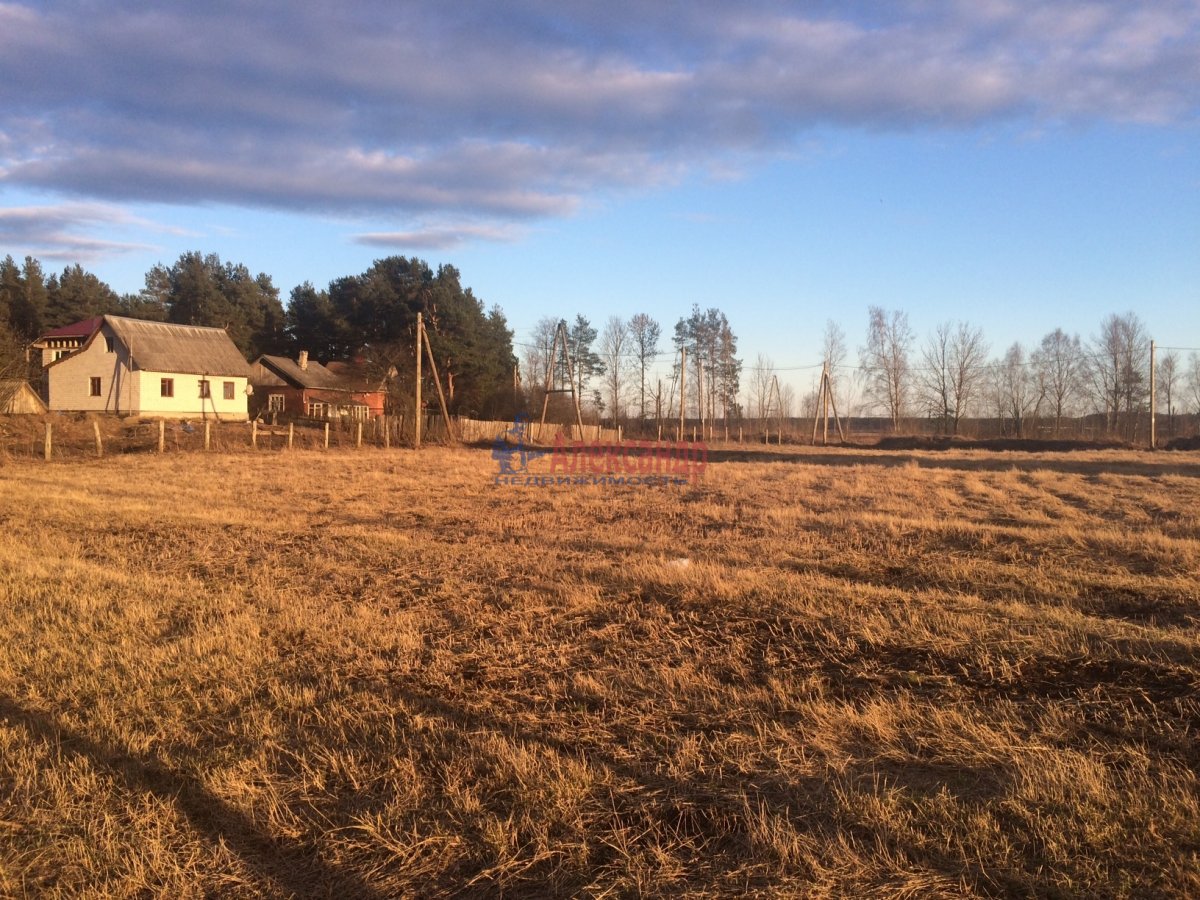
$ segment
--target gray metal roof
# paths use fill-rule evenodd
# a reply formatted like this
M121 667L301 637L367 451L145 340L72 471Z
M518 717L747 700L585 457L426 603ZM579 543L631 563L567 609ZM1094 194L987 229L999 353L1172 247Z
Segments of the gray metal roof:
M106 324L129 351L134 365L139 369L158 372L249 377L251 368L224 329L209 327L183 325L106 315L104 319Z

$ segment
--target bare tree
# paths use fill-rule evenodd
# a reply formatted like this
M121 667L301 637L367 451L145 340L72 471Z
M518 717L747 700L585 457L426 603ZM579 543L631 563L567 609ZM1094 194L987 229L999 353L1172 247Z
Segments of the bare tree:
M1187 400L1194 415L1200 416L1200 354L1193 351L1189 356L1189 362L1186 385L1187 389Z
M981 328L964 322L958 322L951 340L950 362L952 395L954 400L953 433L958 434L962 418L967 415L981 392L988 348Z
M1167 351L1160 359L1157 364L1157 370L1158 395L1166 406L1167 422L1167 433L1169 437L1175 437L1175 401L1178 395L1178 388L1183 372L1178 354L1174 351Z
M26 352L25 343L18 334L14 332L7 322L0 321L0 378L25 380L29 375L29 366L26 360Z
M860 349L860 364L865 376L864 391L868 400L878 408L885 409L891 420L893 430L898 432L907 409L910 391L910 353L914 337L906 313L896 310L889 312L876 306L869 309L869 323L867 345Z
M845 410L845 405L846 395L842 389L844 380L841 376L845 368L848 351L845 333L839 325L832 320L827 320L822 341L822 362L829 375L831 391L838 407Z
M544 387L550 360L551 352L559 320L551 317L543 317L536 324L530 336L530 344L525 348L523 375L528 389L540 388Z
M778 398L779 414L782 420L786 422L792 418L796 407L796 398L794 388L789 382L780 386Z
M1011 420L1014 436L1024 437L1027 420L1038 418L1045 395L1045 387L1035 367L1031 365L1021 344L1017 342L1009 348L996 370L999 383L999 395L1003 403L1002 419Z
M922 366L918 373L917 384L919 402L928 409L929 415L940 417L942 433L948 432L953 410L951 379L950 346L951 323L942 323L937 326L922 348Z
M1031 355L1031 360L1046 391L1046 398L1054 413L1054 437L1059 435L1062 419L1072 408L1074 402L1081 394L1084 365L1082 346L1078 336L1066 334L1060 327L1044 336L1040 344Z
M767 415L767 409L771 400L770 396L775 369L772 360L760 352L756 358L751 373L749 388L749 404L756 419L763 420Z
M625 407L625 395L627 388L625 377L630 365L628 356L631 339L629 324L617 316L610 316L605 325L600 337L600 357L604 365L603 381L608 403L614 425L620 424Z
M1090 387L1098 407L1104 414L1108 431L1113 434L1120 430L1123 418L1127 436L1132 439L1135 435L1139 414L1146 408L1148 397L1148 339L1144 325L1133 312L1122 315L1111 314L1103 320L1099 333L1092 339L1088 371Z
M639 418L645 420L647 411L647 374L658 351L658 343L661 337L661 328L658 322L644 312L633 316L629 322L629 329L634 358L637 364L639 380Z

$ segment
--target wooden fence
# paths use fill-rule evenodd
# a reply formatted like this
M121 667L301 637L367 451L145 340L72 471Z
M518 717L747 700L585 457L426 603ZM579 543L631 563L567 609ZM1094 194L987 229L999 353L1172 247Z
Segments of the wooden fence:
M0 416L0 459L72 459L133 453L266 451L296 449L314 450L412 447L413 436L411 417L388 416L362 421L231 422L212 420L126 419L97 415L76 416L52 414L41 416L20 415ZM452 420L455 440L467 443L488 442L512 436L513 421L488 421L457 417ZM553 444L560 429L567 440L578 440L577 427L535 423L526 429L526 441ZM422 429L423 443L449 443L441 416L429 416ZM620 430L585 424L583 441L619 441Z

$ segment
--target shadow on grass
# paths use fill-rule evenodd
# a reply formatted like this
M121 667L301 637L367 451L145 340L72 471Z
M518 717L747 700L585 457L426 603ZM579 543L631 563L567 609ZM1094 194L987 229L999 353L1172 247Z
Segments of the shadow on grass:
M987 451L973 456L956 456L928 451L916 453L906 450L869 448L857 446L818 449L804 445L776 447L746 445L708 448L707 463L785 463L839 467L871 466L890 467L912 466L974 472L1045 471L1092 476L1115 474L1146 476L1175 475L1200 479L1200 460L1194 461L1179 454L1146 454L1146 461L1125 459L1081 459L1066 451L1039 451L1039 455L1031 456L1027 453ZM473 449L490 450L493 442L477 441L465 445ZM586 456L589 451L567 447L562 453ZM545 462L530 475L545 474ZM550 451L552 446L537 445L537 450Z
M380 898L384 897L357 874L322 859L315 849L284 842L267 834L245 814L207 789L195 778L173 770L152 754L137 754L102 739L93 738L67 728L46 713L29 709L10 697L0 695L0 719L11 726L20 726L36 739L84 758L96 769L110 775L130 793L148 793L173 805L196 832L215 845L223 844L277 896L311 896Z

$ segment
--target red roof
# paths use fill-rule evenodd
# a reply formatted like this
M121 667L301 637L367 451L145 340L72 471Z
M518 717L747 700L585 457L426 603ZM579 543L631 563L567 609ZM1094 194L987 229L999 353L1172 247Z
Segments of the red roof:
M99 329L103 321L103 316L98 316L60 327L44 334L42 338L63 337L81 337L86 338Z

